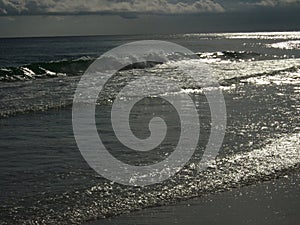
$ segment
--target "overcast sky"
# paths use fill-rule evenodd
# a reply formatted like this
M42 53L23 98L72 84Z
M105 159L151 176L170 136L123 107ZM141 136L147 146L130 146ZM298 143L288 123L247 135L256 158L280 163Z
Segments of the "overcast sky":
M300 0L198 0L194 1L190 0L0 0L0 36L4 37L21 36L85 35L106 34L132 34L155 33L183 33L206 32L241 31L300 30Z

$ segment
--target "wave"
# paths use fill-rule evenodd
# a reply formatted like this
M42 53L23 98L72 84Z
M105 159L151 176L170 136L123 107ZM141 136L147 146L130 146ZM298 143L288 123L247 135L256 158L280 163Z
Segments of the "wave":
M46 62L34 63L16 67L0 67L0 81L10 82L17 81L25 81L34 79L49 78L59 77L66 76L79 76L83 74L86 70L96 59L91 57L82 57L77 59L71 60L64 60ZM255 52L239 51L224 51L222 52L214 52L210 53L206 52L202 53L196 53L203 62L235 61L248 61L261 59L265 56ZM141 69L150 68L156 65L161 63L150 60L149 61L136 63L125 67L121 70ZM162 60L166 62L166 59L173 61L177 61L181 59L184 59L188 56L182 56L175 53L163 57ZM121 62L115 62L114 60L109 62L118 63L123 63ZM149 57L153 56L153 54L149 54Z
M88 57L83 57L78 59L72 60L66 60L54 61L38 63L34 63L18 67L4 67L0 68L0 81L15 81L28 80L42 78L64 76L70 76L81 75L95 59Z
M276 48L289 50L300 49L300 40L295 40L291 41L281 42L269 44L265 45L270 48Z
M23 81L45 78L51 78L67 76L79 76L83 74L87 69L96 59L91 57L82 57L77 59L71 60L64 60L46 62L36 63L15 67L0 67L0 81L4 82ZM221 62L236 62L250 61L265 60L271 58L271 56L258 53L254 52L244 51L224 51L220 52L209 52L197 53L202 62L208 63ZM154 53L150 53L147 57L149 60L142 62L132 64L125 67L121 70L143 69L150 68L162 63L150 60L157 57L153 57ZM158 56L163 61L178 61L182 60L189 59L189 56L181 55L177 53L170 54L172 55ZM122 64L126 65L126 63L117 61L114 59L109 59L108 62L114 65ZM195 57L191 57L192 59ZM128 59L124 59L125 61Z
M261 73L249 74L244 75L230 78L226 79L224 79L219 82L221 86L229 86L233 84L239 83L242 81L249 80L247 79L254 78L261 78L265 76L270 77L284 73L294 73L299 72L299 70L300 66L292 66L287 68L275 70L269 71L262 71ZM286 79L288 77L285 77L285 81ZM283 83L285 82L280 82Z
M22 113L43 111L54 108L62 108L72 105L73 95L81 76L61 76L50 79L38 79L33 82L0 82L0 96L1 100L0 111L0 117L8 117ZM284 60L246 61L233 63L229 62L210 62L209 64L220 85L225 90L239 83L250 82L249 78L264 78L264 82L267 78L269 84L275 84L271 77L280 74L280 83L284 83L284 80L290 80L295 83L299 80L300 59L286 59ZM186 80L186 75L176 68L181 67L187 72L194 72L199 73L202 65L198 59L191 59L174 62L170 62L162 65L154 66L155 64L149 64L150 68L145 70L141 69L134 73L130 70L125 70L120 73L109 87L108 91L99 98L101 102L109 104L120 83L129 82L132 76L138 76L148 74L155 74L182 82L182 91L193 93L201 92L202 88L196 85L190 80ZM123 96L126 101L126 97L135 96L135 92L133 89L132 92L127 92L128 96ZM162 93L168 94L173 90L170 87L167 91L162 87ZM140 65L135 68L143 68L146 64ZM148 84L155 85L156 89L160 86L156 84ZM60 65L68 63L67 62L60 62ZM80 63L85 60L77 60Z
M224 51L220 52L211 52L197 53L201 60L205 62L211 62L230 61L250 61L266 58L266 55L250 51Z
M171 179L155 186L139 187L127 187L109 182L76 192L67 192L62 195L42 199L30 206L30 211L32 215L29 219L23 217L25 208L19 208L17 212L12 209L11 215L13 215L16 223L25 224L44 223L65 224L79 224L94 219L105 218L128 212L156 206L166 205L204 195L223 191L285 176L294 171L299 171L300 167L300 133L295 133L282 136L276 139L271 139L264 147L248 152L239 153L221 158L208 162L208 170L197 172L197 164L191 163L187 166ZM62 205L66 207L59 207L59 210L49 208L49 205L57 206Z
M205 60L209 65L213 75L218 81L221 86L226 86L230 85L234 83L238 83L242 80L247 79L252 77L273 76L277 74L286 73L286 79L294 72L298 73L300 68L300 59L277 59L275 60L246 61L233 62L229 61L223 61L221 62L212 60L208 62ZM184 61L173 62L167 63L164 67L168 68L172 67L177 68L177 67L182 68L188 73L196 71L197 72L201 71L202 64L197 60L182 60ZM193 87L196 88L200 89L200 87ZM202 63L203 61L201 58L200 60ZM187 88L193 88L191 85L190 87Z
M61 77L66 76L79 76L83 74L88 68L97 58L87 57L80 57L82 58L71 60L64 60L36 63L34 63L17 67L0 67L0 81L12 82L15 81L25 81L34 79L45 78ZM134 55L121 60L110 56L106 56L102 57L103 62L107 61L107 69L113 69L120 66L127 65L127 62L137 62L121 68L121 71L127 70L138 69L144 69L153 67L156 65L170 60L173 61L190 58L195 58L195 55L188 55L180 53L175 52L171 54L166 54L151 52L144 56L145 61L141 62L137 59L136 59Z

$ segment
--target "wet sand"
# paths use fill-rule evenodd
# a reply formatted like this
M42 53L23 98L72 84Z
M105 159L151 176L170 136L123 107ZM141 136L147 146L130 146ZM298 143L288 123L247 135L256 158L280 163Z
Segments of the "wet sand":
M181 224L230 225L238 224L241 225L298 225L300 221L300 173L299 171L281 178L261 183L254 185L237 188L227 192L217 193L186 201L173 205L146 209L136 212L134 212L107 219L103 219L88 223L90 225L162 225Z

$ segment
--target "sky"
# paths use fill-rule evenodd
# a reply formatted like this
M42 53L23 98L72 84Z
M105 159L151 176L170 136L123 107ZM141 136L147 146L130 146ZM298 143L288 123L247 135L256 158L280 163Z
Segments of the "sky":
M216 32L264 31L273 31L300 30L300 0L185 0L0 0L0 37L48 36L95 35L134 34L158 34L181 33Z

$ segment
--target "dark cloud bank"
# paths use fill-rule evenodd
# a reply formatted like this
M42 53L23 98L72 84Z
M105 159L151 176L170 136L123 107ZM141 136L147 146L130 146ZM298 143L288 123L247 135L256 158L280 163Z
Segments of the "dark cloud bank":
M226 31L298 30L300 30L300 0L198 0L194 1L190 0L84 0L80 1L70 0L0 0L0 36L19 36L38 35L69 35L102 34L147 33L219 32ZM47 24L47 29L43 26Z

